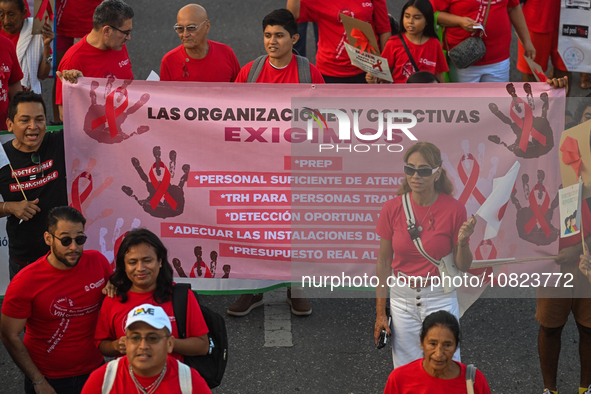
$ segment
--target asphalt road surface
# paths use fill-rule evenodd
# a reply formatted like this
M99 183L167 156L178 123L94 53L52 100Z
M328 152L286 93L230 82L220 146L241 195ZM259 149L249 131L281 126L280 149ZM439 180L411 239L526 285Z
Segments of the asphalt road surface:
M275 347L266 337L265 326L268 322L268 306L258 308L244 318L227 317L225 310L237 296L202 296L200 301L225 317L230 343L228 367L222 384L214 393L325 393L382 393L392 366L390 349L375 350L372 335L375 313L375 300L370 298L332 298L312 299L313 313L310 317L290 317L291 347ZM527 292L515 299L499 298L492 294L477 301L461 320L463 339L461 347L463 362L475 364L485 375L493 393L542 394L543 387L537 351L537 323L535 319L535 293ZM207 9L211 23L209 38L230 45L243 65L264 53L261 24L263 16L274 9L284 7L286 1L252 0L210 0L200 3ZM151 70L159 71L160 61L164 54L180 43L173 29L178 9L186 3L176 0L129 0L136 13L133 23L133 32L128 47L136 79L145 79ZM579 376L578 335L572 318L564 329L558 381L562 393L576 393ZM8 355L4 347L0 345L0 393L21 393L23 376ZM282 301L286 290L280 289L265 298L280 300L274 307L280 309L289 316L288 305ZM403 1L388 0L389 12L398 18ZM516 54L514 38L511 79L518 82L522 77L514 68ZM588 94L578 88L578 75L574 75L573 95ZM313 62L313 43L308 43L308 56ZM51 88L50 80L44 83L46 92Z

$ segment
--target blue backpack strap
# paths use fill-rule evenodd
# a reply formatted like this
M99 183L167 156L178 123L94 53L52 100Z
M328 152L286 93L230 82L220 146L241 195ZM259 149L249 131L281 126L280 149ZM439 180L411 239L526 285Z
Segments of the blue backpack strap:
M247 80L246 82L251 83L255 83L263 67L268 56L266 55L261 55L256 59L254 60L248 75Z

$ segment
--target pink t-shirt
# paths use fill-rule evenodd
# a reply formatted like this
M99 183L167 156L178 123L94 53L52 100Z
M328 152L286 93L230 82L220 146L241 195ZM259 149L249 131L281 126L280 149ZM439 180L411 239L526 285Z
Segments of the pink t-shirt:
M423 207L413 203L413 210L417 225L422 224L423 230L420 234L423 247L432 258L440 260L451 252L453 245L457 244L459 231L462 225L467 219L466 209L462 204L450 196L440 193L434 204L430 207ZM376 229L377 234L382 238L392 241L394 256L391 266L394 271L400 271L405 274L425 277L429 276L438 276L439 272L436 267L422 256L413 243L407 230L406 218L403 207L402 196L398 196L385 203L381 211Z
M138 293L131 291L127 292L128 299L126 303L121 303L119 298L110 298L106 296L101 308L94 338L97 346L104 340L114 340L125 335L125 326L127 319L127 315L131 309L145 303L156 304L153 295L153 291L144 293ZM193 294L188 293L186 337L198 337L209 332L198 303ZM171 321L172 329L172 335L178 339L178 330L171 300L167 302L158 305L162 307L169 317ZM182 355L172 352L171 356L182 361L184 359Z
M381 56L388 60L388 64L392 73L394 83L406 83L408 77L417 71L426 71L433 74L437 74L449 71L439 39L431 38L425 43L421 45L414 44L404 36L405 41L414 60L419 68L419 70L415 70L398 35L389 39Z

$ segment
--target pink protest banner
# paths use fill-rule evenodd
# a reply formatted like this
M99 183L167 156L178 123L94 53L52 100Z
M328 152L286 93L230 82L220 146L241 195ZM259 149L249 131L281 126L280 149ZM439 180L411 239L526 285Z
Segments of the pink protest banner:
M123 234L139 225L153 231L163 239L178 277L194 278L194 287L217 290L245 288L239 280L301 281L303 275L373 275L380 242L374 228L383 203L394 197L403 179L403 152L417 140L433 142L443 151L444 167L456 187L454 197L464 203L469 215L475 213L492 190L492 179L504 175L517 160L521 166L515 191L504 212L505 219L496 238L483 242L485 222L480 220L471 241L472 252L483 259L546 256L557 254L558 220L555 203L560 180L557 146L564 123L564 94L541 83L524 90L523 84L484 84L347 86L239 84L202 84L107 80L82 78L77 85L65 85L65 135L71 202L89 219L87 248L100 250L112 262ZM556 267L551 261L503 267L505 273L555 272ZM389 110L414 114L416 125L392 129L392 123L405 124L403 118L380 122ZM339 138L343 125L325 109L339 109L350 120L352 139ZM312 113L321 114L324 122L308 122ZM356 113L362 136L354 134ZM493 269L481 269L473 273L487 276Z

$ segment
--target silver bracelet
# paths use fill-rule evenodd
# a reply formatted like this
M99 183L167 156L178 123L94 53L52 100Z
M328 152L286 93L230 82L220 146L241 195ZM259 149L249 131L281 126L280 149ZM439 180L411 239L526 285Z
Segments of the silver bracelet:
M7 202L4 202L3 207L3 211L4 215L8 216L5 211L5 207Z
M31 383L34 385L32 386L36 386L40 384L45 380L45 376L43 376L41 380L35 383Z

